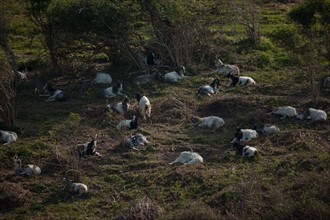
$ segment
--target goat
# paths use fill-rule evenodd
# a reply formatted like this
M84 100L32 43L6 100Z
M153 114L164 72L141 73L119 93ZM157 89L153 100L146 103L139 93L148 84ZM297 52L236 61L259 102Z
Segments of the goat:
M117 113L124 115L130 107L129 100L128 98L125 98L123 101L116 104L115 105L109 104L106 106L106 111L111 111L111 110Z
M116 128L120 130L127 129L136 129L138 126L138 118L135 116L133 116L132 120L124 120L120 121L116 127Z
M230 143L234 143L236 141L243 142L247 142L253 139L258 137L258 134L256 130L250 129L242 129L239 127L238 127L235 132L233 141Z
M0 142L4 142L3 146L4 145L7 145L18 140L18 137L16 133L12 131L6 131L0 130Z
M46 94L39 94L39 96L48 96L48 100L47 98L46 101L65 101L67 99L67 95L61 90L59 89L55 89L50 83L46 83L43 88L43 92ZM36 90L35 90L36 92L38 91Z
M283 116L280 118L283 119L287 117L298 117L297 112L295 108L290 106L283 106L285 107L280 107L276 110L272 111L271 114Z
M216 59L218 60L215 60L215 65L217 69L217 72L221 74L226 77L233 76L239 77L238 76L240 75L240 71L238 67L236 65L232 65L224 64L220 59Z
M232 81L230 86L232 87L239 86L248 86L255 85L256 83L251 77L243 76L237 76L229 75L229 77L230 77Z
M63 178L63 179L66 183L65 189L66 187L70 193L73 193L78 194L73 196L80 196L88 192L88 188L85 184L81 183L79 183L73 182L73 181L66 178Z
M328 88L330 88L330 76L326 78L325 78L323 82L323 87Z
M218 88L220 85L220 80L217 78L216 77L210 85L206 85L199 88L198 90L198 94L201 95L206 95L211 96L209 95L217 93Z
M197 153L189 151L184 151L180 153L179 157L178 157L172 162L168 164L172 165L176 163L189 164L203 163L203 158Z
M136 98L138 102L139 107L139 111L144 120L146 120L146 117L150 118L151 116L151 105L149 99L145 96L142 95L138 93L136 94Z
M175 71L174 71L166 73L164 76L166 82L175 83L181 80L184 76L185 71L185 67L183 66L178 67Z
M198 126L202 128L210 129L214 129L215 130L225 125L225 123L223 119L219 117L215 116L210 116L201 118L199 117L193 116L192 120L198 122Z
M262 133L262 134L267 135L276 133L280 131L279 127L275 125L265 124L263 125L258 128L257 127L257 126L254 127L254 131L255 130Z
M116 85L109 87L105 89L100 90L99 93L99 97L104 98L112 98L118 96L116 95L125 95L123 94L122 94L123 86L122 82L120 81L118 81Z
M150 75L143 75L136 77L133 81L134 84L137 85L142 85L146 84L151 83L155 80L159 80L161 77L161 73L154 73Z
M109 75L111 74L100 72L98 74L97 72L95 79L93 81L94 83L99 84L111 84L112 82L112 77Z
M28 164L23 166L22 163L21 158L20 160L16 154L13 159L14 161L14 166L15 174L18 175L23 175L28 176L39 175L41 174L41 170L39 166Z
M149 142L146 138L146 137L139 133L135 135L132 135L129 137L125 139L125 146L127 146L135 150L140 150L138 149L140 146L144 146L144 145L149 143Z
M313 122L318 121L325 121L327 119L327 115L325 111L319 109L309 108L308 110L309 112L309 116L308 114L307 119L311 119Z
M96 151L97 143L97 133L94 138L89 142L82 144L78 144L77 147L77 151L79 155L79 158L89 156L87 155L92 155L101 156L101 154Z
M258 152L256 148L248 146L249 145L243 145L239 143L236 141L232 143L233 148L237 151L236 152L237 155L241 155L243 157L251 157L256 156Z

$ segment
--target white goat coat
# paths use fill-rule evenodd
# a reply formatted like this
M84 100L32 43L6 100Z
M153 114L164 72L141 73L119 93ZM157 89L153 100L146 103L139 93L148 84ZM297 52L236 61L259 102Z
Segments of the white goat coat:
M179 73L175 71L171 71L173 72L169 72L164 75L165 79L166 82L170 82L172 83L177 82L183 78L183 73L181 76L180 73Z
M248 86L255 85L256 83L253 78L245 76L240 76L237 85L242 86L240 85L244 86Z
M78 195L81 195L88 192L88 188L85 184L81 183L71 183L70 186L72 191L76 193L78 193Z
M203 163L203 158L197 153L189 151L185 151L181 152L178 158L177 158L172 162L169 164L171 165L175 163L189 164L202 163Z
M209 116L207 117L201 118L201 120L198 126L202 128L213 129L218 129L220 127L224 126L225 124L224 120L222 118L215 116Z
M27 164L29 165L26 165L23 169L23 170L20 174L31 176L34 175L39 175L41 174L41 170L39 166L33 165Z
M280 115L283 117L281 118L289 117L293 117L297 116L297 112L295 108L290 106L283 106L285 107L280 107L276 110L272 112L273 114Z
M123 115L124 115L125 111L123 107L123 103L121 102L114 105L110 104L109 104L105 107L110 110L112 109L112 108L117 112ZM130 104L127 103L127 111L130 107Z
M327 119L327 115L325 111L317 109L311 108L309 108L309 117L308 115L307 119L311 119L313 121L325 121Z
M240 72L239 68L235 65L223 64L221 60L217 60L215 61L215 65L217 68L217 72L221 74L226 77L230 75L235 76L239 76Z
M139 101L139 111L141 115L144 118L142 119L146 119L146 117L150 118L151 116L151 105L149 100L146 96L142 96L140 100Z
M0 142L6 142L2 145L7 145L13 142L17 141L18 138L16 133L11 131L4 131L0 130Z
M248 146L246 146L243 148L242 157L252 157L256 154L257 150L256 148Z
M133 121L131 120L124 120L120 121L116 127L117 129L121 130L126 129L130 129L130 123Z
M94 80L94 83L101 84L111 84L112 82L112 77L109 75L111 74L105 73L100 72L99 74L98 72Z
M280 131L279 127L275 125L265 125L262 130L262 133L265 134L272 134L276 133Z

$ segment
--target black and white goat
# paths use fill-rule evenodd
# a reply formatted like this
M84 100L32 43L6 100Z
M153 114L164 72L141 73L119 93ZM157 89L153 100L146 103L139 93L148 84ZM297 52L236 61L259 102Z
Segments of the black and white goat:
M125 95L123 94L122 93L123 89L123 85L121 81L118 81L116 85L109 87L105 89L100 90L99 95L99 97L104 98L112 98L117 96L118 95Z
M67 178L63 178L63 179L66 183L66 184L65 188L68 189L69 192L77 195L73 195L75 196L80 196L87 193L88 192L88 188L85 184L81 183L77 183L72 181Z
M146 145L144 144L148 144L149 142L146 137L139 133L138 134L132 135L125 139L125 146L126 146L135 150L139 150L140 147Z
M92 155L101 156L101 154L96 151L97 143L97 135L95 135L95 137L89 142L82 144L78 144L77 147L77 151L79 155L79 158L88 156Z
M307 115L306 119L311 120L314 122L319 121L326 121L327 119L327 115L325 111L318 109L313 108L309 108L308 111L308 117Z
M257 127L256 125L254 129L255 130L265 135L268 135L280 132L280 130L278 126L269 124L265 124L261 126Z
M98 72L100 73L97 73L95 79L93 81L94 83L99 84L111 84L112 82L112 76L111 78L110 74L102 72Z
M124 115L130 107L129 100L128 98L125 98L123 101L116 104L108 104L106 107L106 111L111 112L109 111L113 111L122 115Z
M160 74L162 73L154 73L150 75L141 75L137 77L133 80L133 83L136 85L143 85L154 82L156 80L160 80L162 75Z
M237 141L240 142L247 142L258 137L258 134L256 130L250 129L242 129L239 127L238 127L235 132L233 141L230 143L233 143Z
M120 130L127 129L136 129L138 126L138 118L136 116L132 116L134 117L130 120L124 120L120 121L116 127L116 128Z
M239 143L236 141L232 143L233 148L237 151L236 152L237 155L241 155L243 157L252 157L257 155L258 151L256 148L248 146L249 145L243 145Z
M6 131L0 130L0 142L4 142L3 146L4 145L7 145L18 140L18 137L16 133L12 131Z
M13 159L14 161L14 166L15 174L18 175L30 176L39 175L41 174L41 170L39 166L29 164L25 165L23 165L21 159L20 160L16 154Z
M217 72L221 74L226 77L233 76L239 77L238 76L240 75L240 71L238 67L235 65L224 64L220 59L216 59L218 60L215 60L215 65L217 69Z
M143 118L145 121L147 117L150 118L151 116L151 104L148 98L145 96L138 93L136 94L136 98L138 102L139 108L139 112Z
M203 159L202 156L195 152L188 151L184 151L180 153L179 157L177 157L174 161L169 164L172 165L176 163L186 164L190 164L203 163Z
M171 83L175 83L181 80L184 76L185 72L185 67L183 66L178 67L175 71L173 71L169 72L164 75L165 79L165 81Z
M67 95L61 90L59 89L55 89L50 83L46 83L43 88L43 90L44 94L39 94L39 96L43 97L47 97L49 98L45 100L47 101L65 101L67 99ZM37 88L36 91L37 93Z
M200 117L193 116L192 119L193 121L197 121L198 125L200 128L213 129L215 130L225 125L225 123L223 119L217 116L212 116L204 117L200 118Z
M201 87L199 87L198 92L199 95L206 95L210 96L212 94L216 94L220 85L220 80L217 78L216 77L210 85L205 85Z
M285 107L280 107L270 113L272 114L282 116L281 119L283 119L287 117L296 117L298 116L297 112L295 108L291 106L283 106Z
M251 77L243 76L237 76L229 75L229 76L231 80L232 81L230 86L232 87L239 86L251 86L256 84L256 82Z

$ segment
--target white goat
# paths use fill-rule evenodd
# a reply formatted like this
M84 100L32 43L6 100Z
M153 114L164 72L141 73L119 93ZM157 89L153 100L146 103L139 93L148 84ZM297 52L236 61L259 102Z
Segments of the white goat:
M231 144L233 144L233 148L235 149L237 154L242 156L243 157L252 157L256 155L257 155L258 152L256 148L248 146L249 145L242 145L236 141Z
M137 77L133 80L133 83L136 85L142 85L146 84L151 83L156 80L159 80L161 77L161 73L154 73L150 75L141 75Z
M106 107L106 111L111 111L111 110L117 113L124 115L130 107L130 104L128 103L129 99L127 98L126 98L122 101L124 102L120 102L114 105L112 104L108 104Z
M328 88L330 88L330 76L326 78L325 78L323 83L323 87Z
M151 105L149 99L145 96L142 95L138 93L136 94L136 98L138 102L139 107L139 111L144 120L146 120L147 116L149 119L151 116Z
M232 81L231 86L231 87L240 86L251 86L256 84L256 82L251 77L243 76L234 76L230 75L229 77L230 77Z
M124 120L120 121L116 127L118 127L116 128L120 130L127 129L136 129L138 127L138 123L137 119L139 119L135 116L133 116L132 120Z
M184 151L180 153L179 157L174 160L174 161L169 164L171 165L177 163L188 164L203 163L203 158L197 153L189 151Z
M225 125L225 123L223 119L217 116L213 116L203 117L202 118L194 116L192 119L195 121L196 121L200 124L197 125L202 128L210 129L214 129L215 130Z
M4 142L5 143L2 145L7 145L13 142L17 141L18 137L16 133L11 131L4 131L0 130L0 142Z
M104 98L112 98L117 96L118 95L125 95L123 94L122 93L123 89L123 85L121 81L118 81L118 83L116 85L109 87L105 89L100 90L99 95L99 97Z
M310 108L308 109L309 113L309 116L308 114L307 119L311 119L313 121L325 121L327 119L327 115L325 111L319 109Z
M112 82L112 77L109 75L111 74L100 72L98 73L97 74L94 80L93 81L94 83L99 84L111 84Z
M138 148L145 145L146 144L150 143L149 142L146 137L139 133L135 135L132 135L129 137L125 139L125 146L127 146L135 150L139 150Z
M184 66L180 66L177 70L169 72L164 75L165 79L166 82L175 83L181 80L184 76L185 71L185 67Z
M220 80L217 78L216 77L210 85L206 85L199 88L198 91L199 95L206 95L211 96L209 95L213 94L217 93L218 88L220 85Z
M265 124L264 126L263 124L261 131L262 133L267 135L276 133L280 131L279 127L275 125Z
M67 96L62 90L53 88L53 87L50 83L46 83L43 88L43 92L46 94L39 94L39 96L48 96L48 100L47 98L46 101L65 101L67 98Z
M283 106L285 107L280 107L276 110L270 113L273 114L282 116L281 119L283 119L287 117L297 117L297 112L295 108L290 106Z
M226 77L233 76L238 76L240 75L240 71L238 67L236 65L232 65L224 64L220 59L216 59L218 60L215 60L215 65L217 69L217 72L221 74Z
M73 196L80 196L88 192L88 188L85 184L81 183L76 183L72 181L67 179L68 178L63 178L63 179L66 183L66 188L68 188L68 191L71 193L78 194Z
M21 158L20 160L16 154L13 159L14 160L14 164L15 174L18 175L24 175L28 176L39 175L41 174L41 170L39 166L28 164L23 166L21 160Z
M242 142L247 142L253 139L258 137L258 134L256 130L250 129L242 129L239 127L238 127L235 132L233 141L230 143L233 143L237 141Z

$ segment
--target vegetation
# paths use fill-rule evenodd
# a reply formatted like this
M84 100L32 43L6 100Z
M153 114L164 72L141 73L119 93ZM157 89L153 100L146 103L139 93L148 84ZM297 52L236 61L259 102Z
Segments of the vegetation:
M1 44L0 63L0 87L12 77L16 83L0 88L0 110L4 109L8 103L3 94L13 89L12 122L7 124L8 116L1 111L0 130L14 130L18 135L18 141L6 146L0 146L0 219L257 219L326 219L330 214L330 193L329 120L323 123L314 123L292 119L282 120L267 114L274 107L290 105L302 110L314 107L330 112L330 91L321 87L323 78L329 75L329 0L304 0L299 1L271 0L227 1L223 0L181 1L146 0L142 1L28 0L24 1L8 0L0 3L0 11L7 23L0 23ZM121 97L108 100L97 99L98 90L104 87L85 82L99 71L110 72L113 80L124 80L124 93L129 96L132 108L124 118L132 118L138 106L133 96L138 92L147 95L152 105L152 120L141 121L137 131L118 131L115 127L124 116L103 112L107 103L121 101ZM221 77L221 89L215 96L197 98L197 88L211 82L216 75L214 64L215 56L227 63L239 65L242 75L251 76L257 83L256 87L228 89L229 79ZM131 82L135 75L153 71L141 62L140 56L153 51L163 63L159 71L164 73L180 65L186 65L187 77L177 84L156 83L149 86L135 87ZM248 143L259 150L259 155L251 159L240 158L232 149L230 142L238 125L249 128L262 123L278 124L282 132L268 136L262 136ZM33 91L48 81L67 92L70 98L65 102L46 102ZM41 176L28 178L14 175L12 159L17 153L23 162L41 166ZM205 117L212 115L220 116L227 122L221 129L214 131L200 129L190 121L193 116ZM103 157L92 156L79 160L72 150L77 144L89 141L98 133L97 150ZM183 150L192 150L204 157L204 163L189 166L169 165ZM144 134L151 143L137 152L123 147L124 138L136 132ZM64 177L87 184L89 191L86 195L72 197L64 188ZM16 79L14 72L22 67L29 70L26 81ZM13 53L16 64L12 64Z

